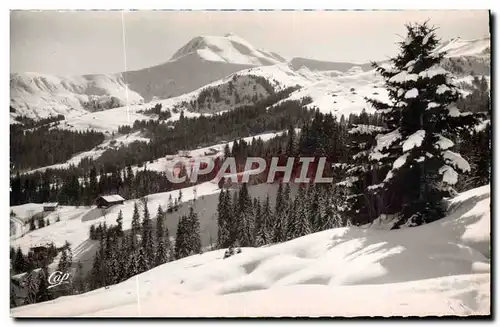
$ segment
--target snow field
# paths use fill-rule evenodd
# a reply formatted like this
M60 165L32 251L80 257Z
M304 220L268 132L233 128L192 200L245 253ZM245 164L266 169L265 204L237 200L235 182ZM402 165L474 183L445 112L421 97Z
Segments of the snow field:
M450 201L450 212L447 217L427 225L391 231L372 228L337 228L309 235L283 243L259 248L243 248L242 253L223 260L224 249L189 257L162 265L119 284L80 295L60 298L53 301L12 309L13 316L276 316L332 316L451 315L490 314L490 268L489 257L490 227L490 185L462 193Z

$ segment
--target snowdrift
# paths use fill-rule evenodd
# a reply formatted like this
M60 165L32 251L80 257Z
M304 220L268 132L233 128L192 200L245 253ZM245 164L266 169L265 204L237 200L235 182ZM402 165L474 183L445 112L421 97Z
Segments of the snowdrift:
M260 248L243 248L242 253L223 260L224 249L189 257L163 265L118 284L80 295L60 298L53 301L12 309L11 314L16 317L29 316L201 316L209 317L240 316L405 316L490 314L490 186L488 185L461 194L450 202L450 214L443 219L424 226L389 231L372 228L339 228L308 235L288 242Z

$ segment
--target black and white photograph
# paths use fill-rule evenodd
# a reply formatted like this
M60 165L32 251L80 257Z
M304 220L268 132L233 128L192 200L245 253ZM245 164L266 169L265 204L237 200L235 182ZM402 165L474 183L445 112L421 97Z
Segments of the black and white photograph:
M346 318L433 317L492 318L491 276L492 88L491 37L494 12L486 10L254 10L10 10L9 210L10 220L10 317L19 318Z

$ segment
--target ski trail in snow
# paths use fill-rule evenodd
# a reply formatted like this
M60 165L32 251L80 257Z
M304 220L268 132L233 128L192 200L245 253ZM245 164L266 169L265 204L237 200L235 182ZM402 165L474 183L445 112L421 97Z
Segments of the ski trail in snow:
M127 120L129 124L130 122L129 104L128 87L127 77L126 73L128 72L127 64L126 47L126 41L125 24L124 11L121 11L122 33L123 52L124 58L124 63L125 69L124 73L125 91L126 100L127 116Z

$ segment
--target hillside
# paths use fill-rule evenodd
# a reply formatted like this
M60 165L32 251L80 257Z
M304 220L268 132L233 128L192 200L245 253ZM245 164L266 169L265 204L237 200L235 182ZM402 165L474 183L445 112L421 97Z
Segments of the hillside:
M15 308L11 312L14 317L55 316L234 316L399 316L486 315L490 313L490 185L462 193L450 201L449 212L445 218L423 226L387 231L368 226L337 228L309 235L283 243L259 248L243 248L242 253L223 260L224 250L212 251L164 264L121 283L80 295L63 297L52 301Z
M10 80L11 100L10 105L16 111L11 113L11 118L22 114L34 119L60 114L67 116L74 116L82 113L151 101L154 98L165 99L187 93L239 70L258 65L271 65L285 61L278 55L255 48L246 41L234 35L227 35L223 37L207 36L194 38L176 52L170 60L161 64L143 69L113 74L73 76L55 76L47 74L29 73L21 73L11 74Z
M16 116L24 115L36 119L62 114L69 119L88 116L88 112L142 104L153 105L160 100L166 100L165 105L180 106L190 111L209 113L224 111L239 105L251 104L270 93L271 87L276 88L299 85L305 88L301 94L313 97L316 106L325 112L359 112L365 105L364 96L377 95L378 78L368 76L375 75L369 63L361 64L321 61L304 58L294 58L288 62L276 53L258 49L240 37L229 34L223 37L205 36L195 37L178 50L167 62L148 68L116 74L73 76L56 76L34 73L11 74L10 82L11 96L11 123ZM447 56L442 66L459 78L466 78L472 75L490 75L490 37L473 40L452 39L444 42L436 51L447 51ZM85 128L92 127L91 123L85 123ZM358 91L360 84L367 86ZM340 101L334 97L346 98ZM133 123L128 115L128 123Z
M297 70L302 69L300 68L305 67L311 70L322 71L329 71L334 70L342 72L346 72L350 69L354 67L360 67L364 72L371 69L370 63L359 64L344 62L336 62L324 61L305 58L297 57L291 60L290 63L292 69Z

